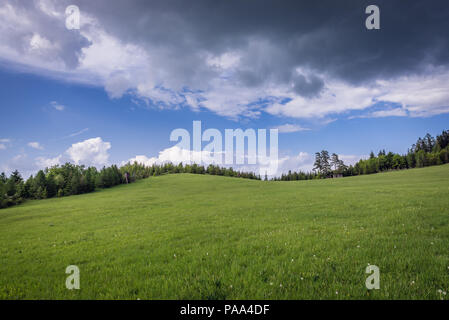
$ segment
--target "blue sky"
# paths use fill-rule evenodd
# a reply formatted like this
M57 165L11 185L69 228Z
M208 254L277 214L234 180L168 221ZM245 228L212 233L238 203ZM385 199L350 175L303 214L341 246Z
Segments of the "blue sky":
M175 142L169 142L170 131L177 128L184 128L192 133L192 120L202 120L203 130L210 128L216 128L223 132L227 128L272 128L286 123L299 125L310 130L279 134L279 143L280 155L294 156L302 152L312 155L323 148L342 155L355 156L349 162L368 154L372 149L376 152L381 149L402 153L419 137L428 132L435 135L446 129L449 122L449 114L427 117L352 118L353 114L349 113L328 124L324 124L317 121L298 121L294 119L263 114L258 118L239 121L216 115L208 111L195 112L188 109L170 110L161 110L141 104L136 104L129 95L118 99L111 99L103 88L70 83L36 75L20 73L2 68L0 72L0 85L3 89L0 95L2 122L0 137L9 141L6 148L0 151L0 161L8 171L18 168L23 172L30 173L37 169L34 162L37 157L54 158L69 148L72 144L92 138L99 137L104 141L111 143L108 162L118 164L137 155L157 156L160 151L174 146ZM35 149L27 144L31 142L38 142L42 149ZM63 106L63 110L56 110L53 101ZM310 160L298 165L308 169ZM18 156L24 157L15 163L13 159Z
M280 170L311 170L314 152L324 149L338 153L346 163L353 163L370 152L382 149L403 153L421 136L430 133L434 136L449 128L449 63L445 49L448 41L444 34L447 22L438 14L440 2L436 0L421 26L404 28L420 8L406 9L388 4L381 30L367 32L364 27L364 8L362 3L354 1L349 6L337 7L331 13L312 6L295 14L273 2L276 12L266 17L266 23L240 16L237 3L222 7L222 15L234 24L234 28L222 27L212 11L204 12L199 0L196 10L185 12L183 4L162 6L156 1L147 3L116 1L105 10L106 3L93 5L88 1L68 1L36 0L25 5L9 0L0 4L0 171L19 170L26 176L47 165L61 164L66 161L97 166L117 164L136 159L148 164L168 157L174 161L185 161L180 154L170 152L175 144L168 139L172 130L182 127L192 133L192 120L202 120L203 129L216 128L224 134L224 129L262 129L279 128ZM81 8L80 30L68 30L65 25L65 6L73 3ZM405 19L398 23L394 18L399 11ZM318 18L312 21L303 17L307 13ZM177 19L164 20L168 13ZM341 21L334 26L329 21ZM264 14L262 9L253 14Z

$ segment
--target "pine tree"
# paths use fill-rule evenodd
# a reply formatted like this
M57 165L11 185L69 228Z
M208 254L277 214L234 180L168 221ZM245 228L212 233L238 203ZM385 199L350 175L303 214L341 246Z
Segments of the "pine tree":
M331 167L329 161L330 159L328 151L324 150L322 150L321 153L321 162L322 170L323 174L327 177L331 170Z
M318 152L316 152L315 155L315 160L313 170L319 173L322 171L322 167L321 154Z
M334 166L334 170L337 170L340 163L340 161L337 154L335 153L333 153L331 157L331 166Z
M56 196L57 190L56 183L53 175L51 174L49 174L46 180L46 184L47 196L49 198Z

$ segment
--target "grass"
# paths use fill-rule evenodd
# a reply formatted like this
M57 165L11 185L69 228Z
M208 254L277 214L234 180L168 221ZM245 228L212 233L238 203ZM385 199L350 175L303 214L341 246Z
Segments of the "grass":
M214 176L181 174L156 177L90 194L57 199L30 201L22 205L0 211L0 299L401 299L449 299L437 290L449 292L449 165L340 179L288 182L266 182ZM76 265L80 268L81 290L68 290L65 286L67 265ZM365 286L367 264L377 265L380 269L380 290L367 290Z

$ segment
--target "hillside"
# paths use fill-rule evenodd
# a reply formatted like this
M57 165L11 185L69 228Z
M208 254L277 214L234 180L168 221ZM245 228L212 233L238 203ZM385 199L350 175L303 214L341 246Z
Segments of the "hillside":
M358 298L417 299L448 299L437 290L448 291L449 287L449 165L337 179L286 182L260 181L204 175L177 174L148 178L129 185L123 185L89 194L44 200L29 201L16 207L0 210L0 299L70 299L74 298L89 299L238 299L351 299ZM380 267L381 290L368 291L365 286L365 268L369 263ZM65 285L67 265L78 265L81 273L81 290L66 290Z

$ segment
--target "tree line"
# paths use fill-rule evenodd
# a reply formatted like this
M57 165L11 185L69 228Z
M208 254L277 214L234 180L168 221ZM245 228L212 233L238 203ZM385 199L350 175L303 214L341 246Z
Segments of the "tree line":
M8 178L4 173L0 173L0 208L9 207L21 203L27 199L42 199L74 195L92 192L97 189L109 188L120 184L131 183L137 180L165 174L185 173L218 175L225 176L260 180L260 176L256 175L251 172L245 172L237 171L232 168L224 168L214 165L204 166L195 164L189 165L167 163L162 165L157 165L147 166L136 162L125 164L119 168L115 165L108 167L104 167L100 170L94 167L86 167L83 165L76 165L69 163L55 166L38 171L35 176L31 175L25 182L21 175L16 169Z
M369 159L361 159L354 165L347 166L338 156L335 152L330 156L328 150L323 150L315 154L315 160L312 172L295 172L289 171L288 173L272 179L278 181L305 180L340 177L377 173L385 171L424 167L449 163L449 130L445 130L435 138L427 133L424 138L419 138L416 143L409 148L406 154L401 154L379 150L377 156L371 151Z
M424 138L419 138L416 143L409 148L406 154L400 154L389 152L387 154L385 150L378 151L377 157L372 151L368 160L361 160L355 164L353 168L349 168L347 175L368 174L376 173L384 171L414 168L418 168L449 163L449 130L445 130L435 138L428 133Z

